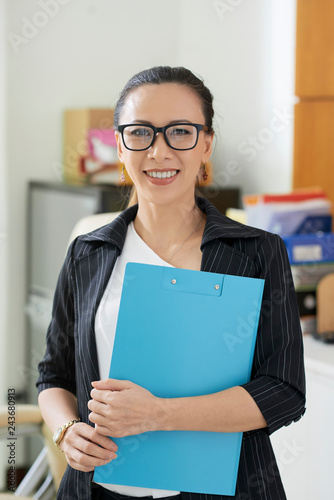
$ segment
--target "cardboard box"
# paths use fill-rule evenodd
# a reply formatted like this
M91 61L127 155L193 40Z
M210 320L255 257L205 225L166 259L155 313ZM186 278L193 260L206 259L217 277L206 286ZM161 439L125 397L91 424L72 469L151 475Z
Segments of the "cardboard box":
M64 167L63 178L65 182L69 182L73 181L82 180L82 175L80 167L80 162L89 155L88 142L87 138L89 129L107 129L113 127L114 110L110 108L102 108L92 109L88 108L86 109L74 109L66 110L64 114Z
M283 238L288 253L290 264L294 265L318 262L334 262L334 233L315 233L313 234L297 234Z

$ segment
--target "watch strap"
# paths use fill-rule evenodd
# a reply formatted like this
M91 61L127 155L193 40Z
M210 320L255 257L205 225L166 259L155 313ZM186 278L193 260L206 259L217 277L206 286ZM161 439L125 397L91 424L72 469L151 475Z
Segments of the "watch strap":
M63 439L67 431L70 427L76 423L80 422L80 419L73 419L75 420L71 420L64 424L60 429L61 429L61 433L57 441L54 441L55 445L62 451L59 445Z

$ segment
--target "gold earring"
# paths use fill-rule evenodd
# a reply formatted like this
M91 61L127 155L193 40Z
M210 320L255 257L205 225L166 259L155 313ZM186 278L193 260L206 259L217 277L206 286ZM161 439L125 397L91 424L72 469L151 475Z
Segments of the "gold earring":
M120 176L120 180L122 184L125 183L125 167L123 163L122 165L122 170Z
M202 177L203 181L207 181L208 177L208 175L206 169L206 165L205 162L202 166Z

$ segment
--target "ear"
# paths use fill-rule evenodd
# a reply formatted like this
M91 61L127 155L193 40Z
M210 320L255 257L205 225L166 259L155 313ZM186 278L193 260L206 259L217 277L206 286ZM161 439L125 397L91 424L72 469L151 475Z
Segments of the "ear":
M124 151L123 144L120 132L116 131L115 132L115 137L117 145L117 154L119 159L121 163L124 163L123 159L124 155Z
M204 147L202 157L202 164L205 164L209 159L212 153L212 150L214 135L213 131L211 134L205 134L204 143Z

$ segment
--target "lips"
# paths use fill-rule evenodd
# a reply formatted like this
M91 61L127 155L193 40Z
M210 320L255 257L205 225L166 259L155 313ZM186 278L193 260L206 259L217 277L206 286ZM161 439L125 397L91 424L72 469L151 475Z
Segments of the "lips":
M178 170L170 170L166 171L156 170L150 170L152 171L147 171L145 172L149 177L154 178L162 179L174 177L178 172Z
M144 171L145 175L146 175L149 182L155 185L157 185L162 186L167 185L175 181L177 178L180 171L175 169L155 170L151 169L153 170Z

